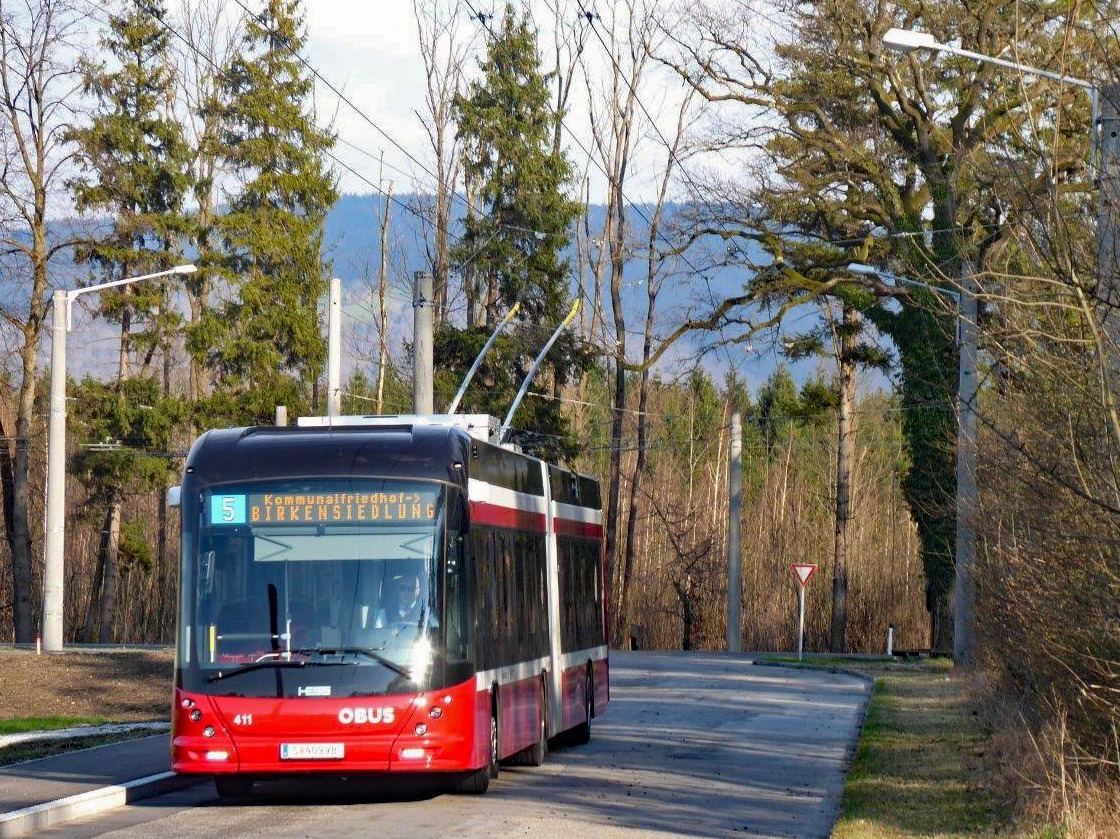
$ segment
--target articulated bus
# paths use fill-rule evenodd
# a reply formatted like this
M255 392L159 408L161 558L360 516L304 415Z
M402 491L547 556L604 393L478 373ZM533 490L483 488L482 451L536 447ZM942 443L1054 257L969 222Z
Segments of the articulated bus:
M190 449L180 489L171 492L182 513L181 573L172 726L173 771L212 776L220 796L247 796L257 780L311 774L441 773L459 792L484 793L502 761L538 766L552 743L585 743L609 696L602 514L597 482L493 443L496 424L490 416L438 416L304 418L292 427L258 427L208 431Z

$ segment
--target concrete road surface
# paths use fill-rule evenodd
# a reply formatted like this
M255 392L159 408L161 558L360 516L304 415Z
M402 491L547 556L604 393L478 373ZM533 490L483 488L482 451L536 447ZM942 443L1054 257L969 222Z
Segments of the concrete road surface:
M506 768L484 797L469 797L357 781L260 783L250 799L220 802L209 784L148 799L89 820L70 823L36 835L76 837L307 837L369 837L411 839L451 836L497 839L531 836L537 839L632 839L675 836L828 838L838 811L839 799L870 691L869 683L853 675L754 665L747 658L704 653L612 653L612 695L607 714L595 720L591 744L552 752L542 768Z

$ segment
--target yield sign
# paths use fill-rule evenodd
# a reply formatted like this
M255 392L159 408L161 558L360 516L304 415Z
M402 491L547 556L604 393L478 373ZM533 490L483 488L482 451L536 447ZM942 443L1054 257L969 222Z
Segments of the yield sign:
M804 587L819 567L815 564L801 563L793 563L791 567L796 575L801 586Z

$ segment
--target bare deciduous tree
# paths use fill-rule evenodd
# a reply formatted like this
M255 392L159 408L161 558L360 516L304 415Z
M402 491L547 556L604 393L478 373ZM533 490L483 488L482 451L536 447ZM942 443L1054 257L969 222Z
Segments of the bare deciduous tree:
M67 0L6 0L0 4L0 247L10 292L0 313L7 327L17 333L20 379L14 429L0 429L4 445L15 451L0 464L13 470L2 482L12 493L4 505L12 567L14 596L13 619L16 641L34 641L33 572L29 502L31 475L31 442L35 432L34 398L39 375L39 345L46 319L52 259L74 244L50 227L51 214L65 212L69 199L62 191L74 150L64 138L79 94L79 80L75 72L75 45L72 41L84 19Z
M451 297L449 286L451 270L450 258L452 211L460 169L460 159L453 112L453 99L461 88L465 63L471 47L471 39L463 37L459 30L460 15L456 14L457 4L439 0L414 0L413 5L426 81L425 112L415 111L425 130L433 157L436 180L430 206L427 210L432 226L432 235L424 239L433 280L433 310L436 329L449 318Z

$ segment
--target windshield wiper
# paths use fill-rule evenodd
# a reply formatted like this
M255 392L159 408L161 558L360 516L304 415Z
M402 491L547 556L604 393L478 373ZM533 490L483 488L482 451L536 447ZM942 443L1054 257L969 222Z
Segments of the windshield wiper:
M406 679L411 679L411 674L409 670L388 658L377 653L374 648L350 646L333 646L320 648L301 648L292 650L292 654L310 655L314 654L329 655L357 655L365 657L378 663L395 672Z
M220 672L207 678L207 682L215 682L244 673L265 668L290 668L307 666L308 662L304 660L295 660L275 658L271 658L243 665L232 670Z

